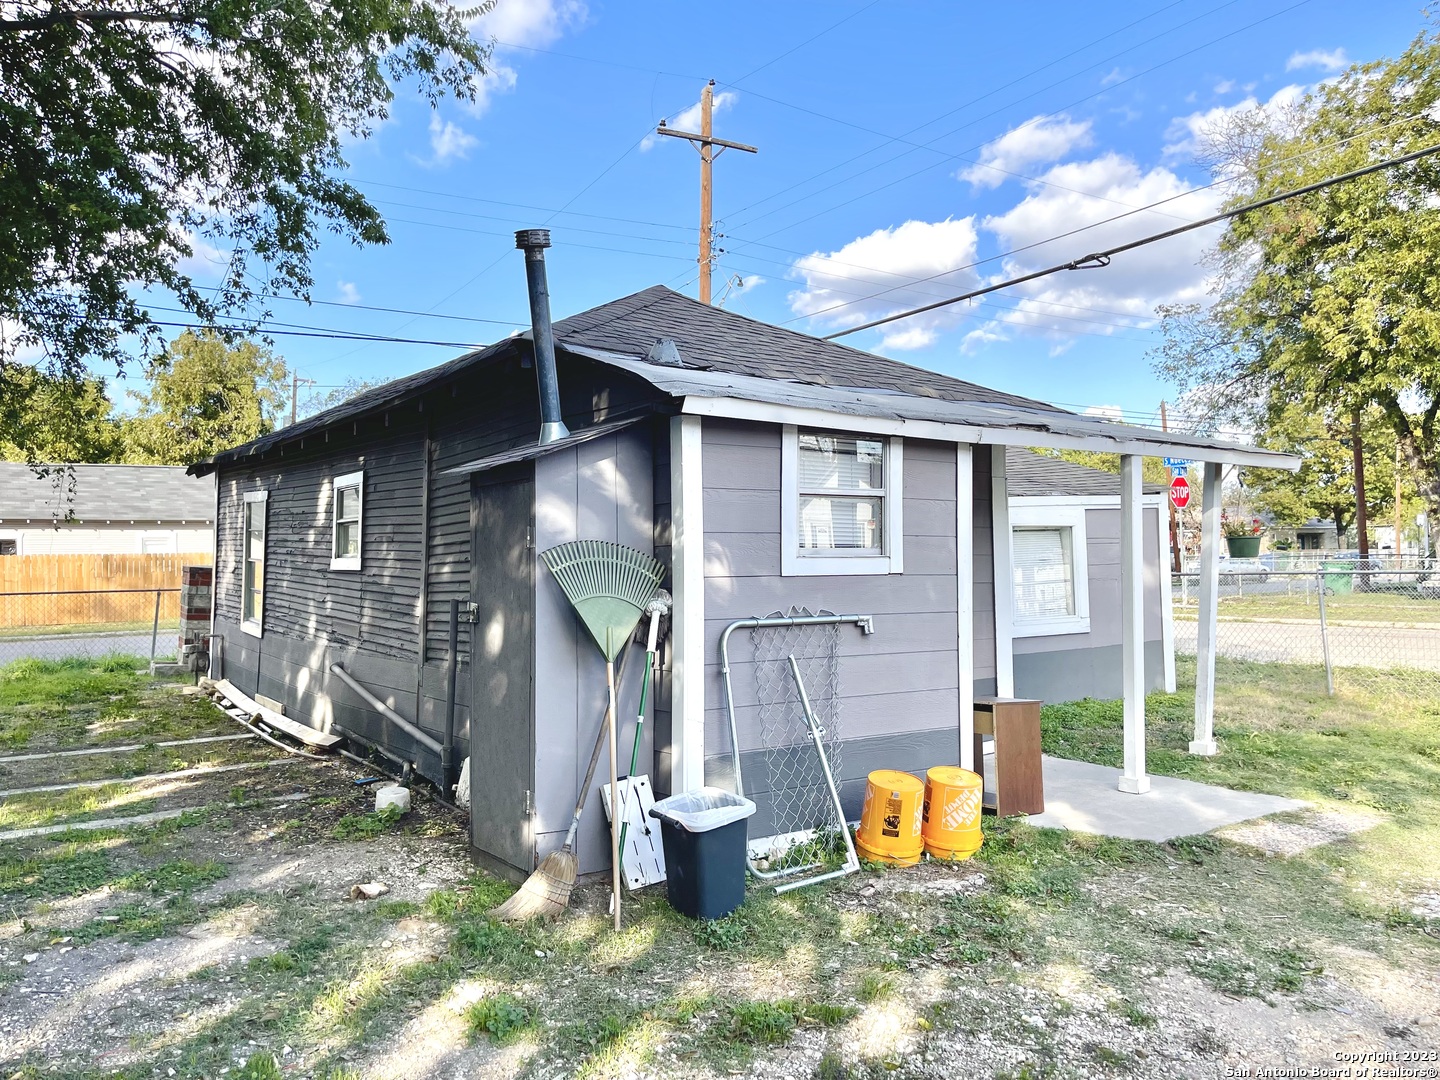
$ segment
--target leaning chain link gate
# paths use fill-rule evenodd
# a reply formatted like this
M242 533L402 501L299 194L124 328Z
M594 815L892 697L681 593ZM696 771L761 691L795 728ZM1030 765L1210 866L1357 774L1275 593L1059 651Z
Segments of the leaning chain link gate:
M725 628L720 639L722 678L729 721L736 792L743 795L746 791L728 646L733 630L751 629L756 724L744 750L756 773L750 791L765 796L770 805L769 850L757 855L752 847L747 849L747 862L753 874L768 881L818 868L839 845L847 850L845 873L856 860L847 842L848 833L835 788L835 774L840 771L841 744L839 673L840 626L853 623L865 634L874 633L871 616L839 615L793 607L788 614L778 612L761 619L738 620ZM834 875L828 874L777 887L782 891Z

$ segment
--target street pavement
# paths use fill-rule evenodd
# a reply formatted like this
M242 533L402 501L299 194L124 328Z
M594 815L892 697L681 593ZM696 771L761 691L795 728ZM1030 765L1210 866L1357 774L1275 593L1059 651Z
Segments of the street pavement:
M1440 672L1440 628L1413 628L1378 625L1331 625L1328 630L1332 667L1363 667L1385 670L1406 668ZM1259 662L1324 663L1324 655L1319 623L1303 621L1231 621L1222 619L1217 626L1217 656ZM1181 654L1196 654L1198 622L1179 618L1175 622L1175 650Z

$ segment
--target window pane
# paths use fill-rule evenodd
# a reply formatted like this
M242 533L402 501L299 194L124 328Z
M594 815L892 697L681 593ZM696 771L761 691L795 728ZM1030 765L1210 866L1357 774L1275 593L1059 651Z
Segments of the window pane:
M337 494L338 508L337 516L339 520L354 520L359 516L360 506L360 495L358 487L348 486L339 489Z
M880 440L814 433L803 433L799 435L798 473L800 490L832 489L853 491L884 490L884 442Z
M1042 619L1076 614L1071 549L1070 528L1032 529L1013 530L1013 575L1016 619Z
M336 526L334 557L357 556L360 552L358 521L341 522Z
M825 549L840 550L879 550L883 548L883 498L803 496L799 499L800 513L799 546L803 550Z

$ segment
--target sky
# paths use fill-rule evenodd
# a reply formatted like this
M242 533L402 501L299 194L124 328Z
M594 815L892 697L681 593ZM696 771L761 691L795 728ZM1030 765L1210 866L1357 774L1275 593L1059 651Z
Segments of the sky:
M1227 193L1195 160L1195 132L1214 112L1290 99L1354 63L1398 54L1426 26L1417 0L1143 0L983 5L921 0L698 4L592 0L499 0L473 31L496 47L475 103L444 102L436 112L405 88L372 138L348 146L349 177L387 218L392 243L365 249L328 241L315 256L315 305L272 301L274 321L453 344L362 343L276 336L277 352L322 391L350 379L393 379L529 326L522 255L513 248L515 228L550 228L549 284L556 319L657 284L696 295L699 164L691 144L653 136L656 121L695 131L701 86L715 79L715 135L758 147L758 154L725 151L715 163L716 297L731 311L808 333L825 334L1212 214ZM1203 255L1214 230L1187 234L1116 258L1108 268L1077 271L844 338L847 344L1007 391L1140 422L1153 422L1161 400L1175 395L1152 371L1157 305L1207 300ZM1164 199L1165 206L1056 240L1051 238Z

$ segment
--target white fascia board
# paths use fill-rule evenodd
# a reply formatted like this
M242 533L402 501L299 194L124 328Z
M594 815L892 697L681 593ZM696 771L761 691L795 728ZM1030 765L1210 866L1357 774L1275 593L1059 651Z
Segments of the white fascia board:
M1117 495L1051 495L1037 496L1011 495L1009 501L1011 508L1028 507L1070 507L1079 506L1088 509L1118 509L1121 505L1121 497ZM1141 495L1141 504L1147 507L1163 506L1168 496L1157 493Z
M926 439L945 442L1095 451L1149 457L1168 457L1297 471L1301 461L1295 456L1240 446L1228 447L1171 442L1157 432L1153 440L1144 436L1143 429L1127 429L1122 433L1085 435L1043 431L1028 427L991 427L929 419L898 418L734 398L689 395L684 398L681 411L688 414Z

